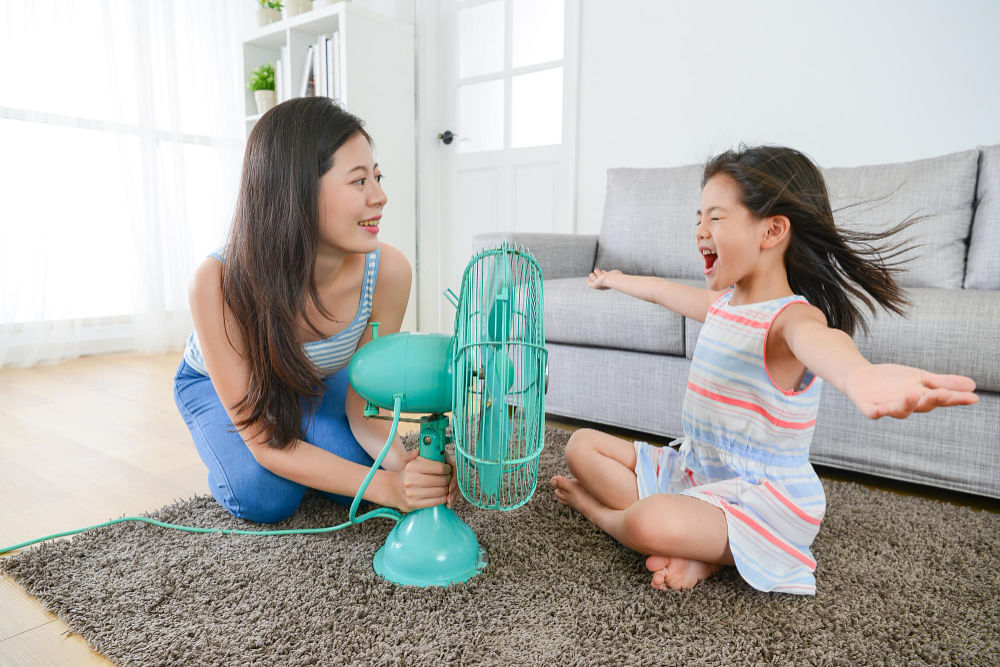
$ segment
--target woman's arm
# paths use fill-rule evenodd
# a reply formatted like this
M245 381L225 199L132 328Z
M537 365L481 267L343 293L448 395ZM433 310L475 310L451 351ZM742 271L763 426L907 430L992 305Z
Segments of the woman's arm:
M660 305L695 320L704 322L710 306L724 292L717 292L681 284L657 277L649 276L638 276L625 274L618 270L605 271L595 268L587 279L588 286L597 289L615 289L634 297Z
M974 393L975 383L971 378L958 375L935 374L919 368L895 364L872 364L862 355L849 335L842 331L828 327L823 313L816 307L806 304L793 304L780 314L772 326L769 336L779 336L787 345L792 355L808 368L850 398L862 413L873 420L886 416L904 418L915 412L927 412L938 407L973 404L979 401Z
M189 300L206 367L219 398L234 423L241 420L243 415L232 407L244 397L249 383L249 367L243 356L243 341L235 322L224 303L221 286L222 266L217 260L209 258L197 270L190 289ZM268 445L259 425L252 424L240 430L241 436L255 458L263 467L282 477L315 489L351 496L357 492L369 468L349 461L300 439L285 449L276 449ZM439 504L445 500L444 486L439 473L416 470L405 472L378 470L364 494L366 500L407 511L417 508Z

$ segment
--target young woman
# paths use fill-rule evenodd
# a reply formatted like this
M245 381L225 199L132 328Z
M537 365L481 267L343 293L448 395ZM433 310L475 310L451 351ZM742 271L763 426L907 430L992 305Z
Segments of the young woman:
M377 240L386 199L370 139L361 122L326 97L290 99L265 113L254 126L247 143L238 202L226 247L207 258L196 271L189 296L195 326L175 379L175 400L206 466L211 493L232 515L258 522L276 522L293 514L308 487L324 492L339 502L350 502L389 435L387 422L362 418L364 403L348 384L346 368L355 350L371 339L369 321L378 321L381 334L398 331L406 308L411 282L411 267L402 252ZM398 438L363 496L370 501L405 511L453 500L456 486L447 464L427 460L404 450Z

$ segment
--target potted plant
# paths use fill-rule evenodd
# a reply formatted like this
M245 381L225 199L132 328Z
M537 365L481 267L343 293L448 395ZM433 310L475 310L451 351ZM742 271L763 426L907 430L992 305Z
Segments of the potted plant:
M310 11L313 9L313 0L284 0L283 16L286 18Z
M273 66L269 63L265 63L251 72L248 88L253 91L258 113L263 114L277 103L275 88L275 75Z
M283 4L281 0L258 0L259 6L256 12L257 22L258 26L263 26L281 20L281 11Z

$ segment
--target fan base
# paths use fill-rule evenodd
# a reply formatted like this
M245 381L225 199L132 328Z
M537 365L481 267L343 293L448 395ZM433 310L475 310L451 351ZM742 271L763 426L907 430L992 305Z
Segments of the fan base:
M478 574L486 567L488 560L487 552L480 547L474 531L450 509L443 505L411 511L390 532L385 543L374 556L373 565L377 574L387 580L401 585L422 587L441 586L467 581Z

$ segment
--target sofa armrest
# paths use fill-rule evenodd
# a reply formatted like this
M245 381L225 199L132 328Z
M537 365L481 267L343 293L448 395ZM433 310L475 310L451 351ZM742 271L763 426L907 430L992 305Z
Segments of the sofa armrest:
M505 242L512 245L525 246L540 264L544 280L552 279L587 276L594 268L598 242L598 235L539 233L497 232L478 234L473 237L473 253Z

